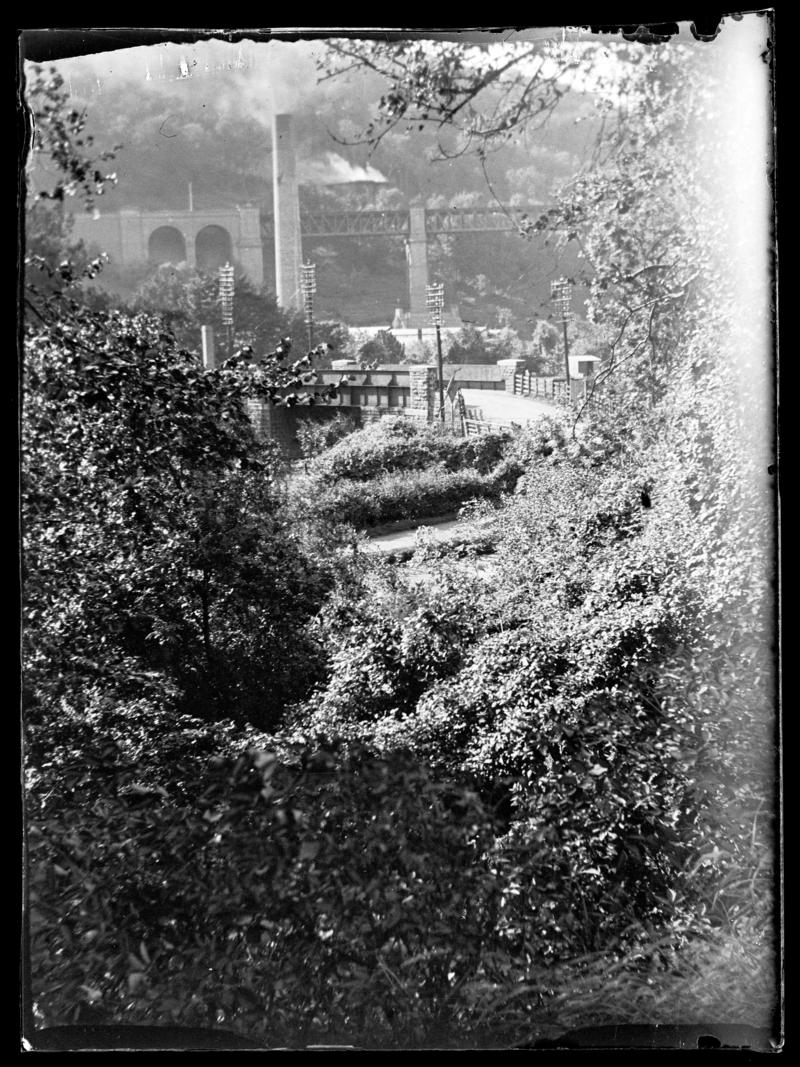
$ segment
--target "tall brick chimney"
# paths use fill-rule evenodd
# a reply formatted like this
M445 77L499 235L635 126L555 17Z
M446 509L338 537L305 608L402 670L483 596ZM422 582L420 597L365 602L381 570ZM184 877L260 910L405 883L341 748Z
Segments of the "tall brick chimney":
M278 114L273 117L272 132L273 179L276 295L279 305L285 308L299 309L301 305L300 282L300 269L302 258L299 201L292 127L292 116L288 114Z

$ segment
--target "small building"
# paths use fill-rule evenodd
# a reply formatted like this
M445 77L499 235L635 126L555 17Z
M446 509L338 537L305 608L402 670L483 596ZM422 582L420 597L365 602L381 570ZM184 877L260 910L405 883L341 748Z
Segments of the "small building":
M586 354L569 357L569 369L571 378L590 378L594 376L597 370L597 364L601 362L600 357Z

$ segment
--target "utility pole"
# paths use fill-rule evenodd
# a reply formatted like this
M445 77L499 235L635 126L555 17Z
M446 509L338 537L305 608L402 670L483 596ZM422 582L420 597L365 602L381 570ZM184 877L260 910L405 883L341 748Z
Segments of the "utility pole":
M303 263L301 267L301 289L303 300L304 314L308 335L308 345L309 353L313 348L313 306L316 289L316 266L312 263Z
M227 262L224 266L219 268L219 297L222 309L222 322L226 329L227 349L228 358L232 358L234 336L233 323L234 279L234 267Z
M551 297L555 306L558 318L562 325L563 330L565 372L566 382L570 383L569 360L568 322L574 317L570 309L572 292L572 284L565 276L551 281Z
M444 300L444 286L440 283L426 285L426 303L429 313L431 323L435 326L437 349L438 377L438 385L440 405L440 420L443 426L445 421L442 348L441 343L441 330Z

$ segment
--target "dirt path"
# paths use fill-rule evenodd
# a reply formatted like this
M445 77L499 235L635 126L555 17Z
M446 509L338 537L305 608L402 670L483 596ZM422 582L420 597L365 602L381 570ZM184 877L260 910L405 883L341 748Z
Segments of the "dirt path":
M437 523L429 522L421 522L419 526L401 531L370 537L365 547L367 551L375 553L388 553L414 549L416 542L416 535L418 530L424 527L430 531L432 537L437 540L444 541L448 540L453 531L466 532L468 525L457 518Z

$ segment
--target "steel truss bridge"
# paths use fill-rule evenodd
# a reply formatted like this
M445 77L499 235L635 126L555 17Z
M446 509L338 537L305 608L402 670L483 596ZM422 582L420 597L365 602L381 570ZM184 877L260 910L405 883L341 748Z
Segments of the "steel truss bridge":
M363 211L314 211L302 213L300 217L301 237L306 238L376 236L393 236L408 238L411 233L411 213L407 210L367 210ZM518 229L523 216L538 218L546 209L541 203L504 208L437 208L424 210L424 231L427 236L453 233L514 231ZM262 215L262 234L270 237L274 232L274 224L272 215Z

